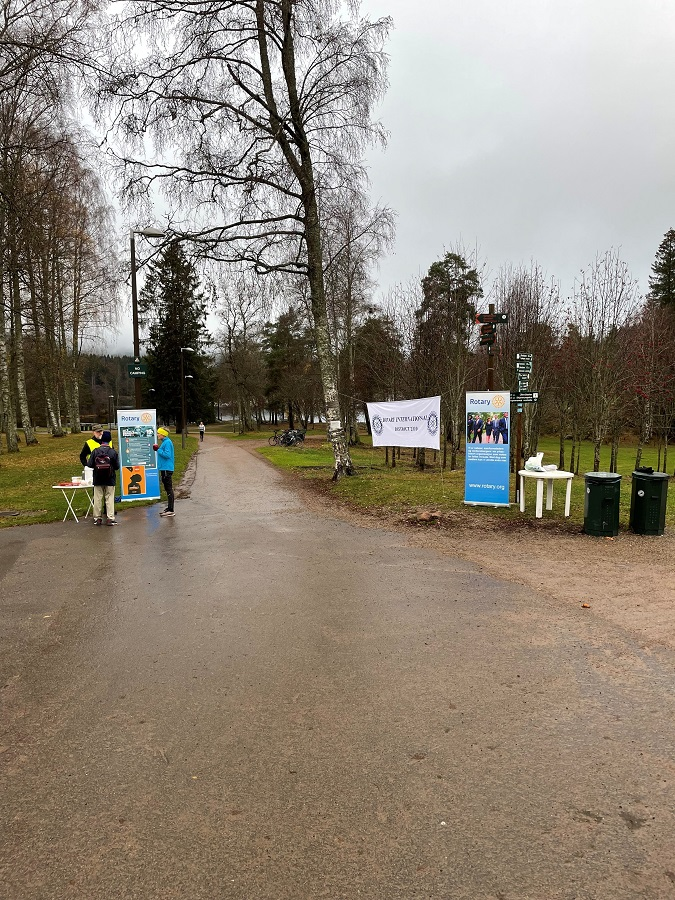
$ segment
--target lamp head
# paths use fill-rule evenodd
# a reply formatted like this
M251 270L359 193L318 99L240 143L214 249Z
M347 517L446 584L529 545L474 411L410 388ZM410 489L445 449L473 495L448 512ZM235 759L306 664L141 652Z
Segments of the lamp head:
M133 229L132 232L133 233L141 235L145 237L166 237L166 232L160 229L152 227L140 229Z

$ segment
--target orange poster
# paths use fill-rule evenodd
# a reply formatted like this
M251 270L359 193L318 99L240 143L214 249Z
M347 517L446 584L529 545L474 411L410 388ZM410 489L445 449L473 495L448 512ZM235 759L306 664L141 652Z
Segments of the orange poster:
M132 497L138 495L146 495L146 485L145 466L140 465L134 466L123 466L121 469L122 495L126 497Z

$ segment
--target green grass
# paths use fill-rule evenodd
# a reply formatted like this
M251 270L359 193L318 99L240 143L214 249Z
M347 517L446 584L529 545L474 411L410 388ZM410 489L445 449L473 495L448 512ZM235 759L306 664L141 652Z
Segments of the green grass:
M21 445L20 452L11 454L4 452L0 456L0 512L15 511L20 514L15 516L0 516L0 527L62 521L66 508L62 492L53 490L52 486L82 473L79 454L88 433L56 438L41 432L38 445L27 447ZM191 456L197 450L198 436L188 435L186 449L182 451L180 437L172 436L176 458L176 472L174 480L176 485L184 472ZM76 501L73 505L78 515L85 512L87 503L84 497L76 495ZM124 507L151 504L156 501L125 501Z
M514 476L511 474L510 507L464 507L464 470L442 472L439 453L434 464L432 451L427 451L428 468L422 473L415 467L411 450L402 450L395 470L385 465L384 449L370 447L370 440L365 438L363 446L352 448L351 453L358 477L341 479L329 488L334 495L361 508L402 514L422 508L447 514L461 509L476 516L509 520L521 519L519 507L514 504ZM303 447L261 447L259 452L278 467L292 471L304 479L321 479L328 482L333 472L333 456L329 443L318 440L318 434L315 440L309 439ZM572 487L570 520L564 520L564 485L554 485L553 511L544 513L545 519L578 524L583 523L585 491L584 473L593 470L593 445L585 442L581 449L580 476L573 480ZM620 523L622 528L628 528L631 493L631 474L635 461L635 444L626 442L619 448L618 473L623 475L620 498ZM558 437L547 437L540 440L539 448L544 454L543 463L558 464ZM525 487L526 506L525 519L534 519L535 485L528 482ZM671 485L668 495L666 526L675 527L675 485ZM657 450L649 446L643 454L642 465L657 466ZM600 470L609 468L610 448L603 447ZM675 464L675 448L671 454L670 470ZM566 461L569 465L570 446L566 450ZM266 438L262 432L258 437Z

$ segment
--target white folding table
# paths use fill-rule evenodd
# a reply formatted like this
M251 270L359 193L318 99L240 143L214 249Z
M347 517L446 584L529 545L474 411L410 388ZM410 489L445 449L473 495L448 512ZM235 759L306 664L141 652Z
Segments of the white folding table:
M535 518L541 518L543 514L543 485L545 480L547 485L546 509L551 511L553 496L553 482L557 480L566 480L565 516L569 518L570 512L571 488L574 473L559 470L545 471L519 470L518 475L520 479L519 485L520 511L525 512L524 479L536 479L536 501Z
M93 485L83 483L79 484L73 483L69 484L52 485L52 489L61 491L66 501L67 509L62 521L66 520L70 512L75 520L79 524L79 520L73 507L73 502L78 491L85 491L85 495L89 502L84 518L86 519L91 511L93 511Z

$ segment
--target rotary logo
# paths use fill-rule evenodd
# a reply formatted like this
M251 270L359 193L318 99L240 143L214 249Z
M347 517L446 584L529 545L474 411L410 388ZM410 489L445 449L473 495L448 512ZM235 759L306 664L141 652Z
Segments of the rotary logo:
M383 428L383 424L381 419L379 415L375 415L372 420L372 429L378 436L382 434Z
M492 405L495 409L499 409L505 407L505 398L499 394L495 394L492 399Z
M145 412L141 414L141 421L146 424L151 422L153 417L152 418L152 414L148 412Z

